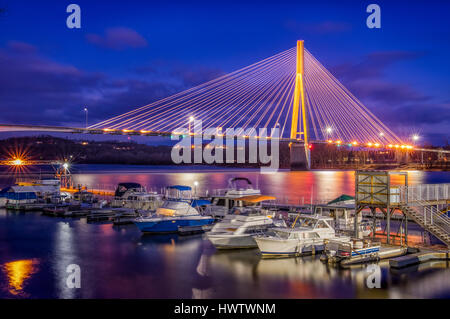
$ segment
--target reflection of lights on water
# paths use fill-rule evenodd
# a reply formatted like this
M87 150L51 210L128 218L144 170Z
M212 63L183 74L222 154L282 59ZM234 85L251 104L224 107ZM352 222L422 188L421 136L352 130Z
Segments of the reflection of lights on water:
M16 295L22 294L27 279L29 279L33 274L37 272L38 268L37 265L40 263L34 259L28 259L26 260L22 260L14 261L6 263L2 267L7 276L8 280L9 289L8 290L11 294Z

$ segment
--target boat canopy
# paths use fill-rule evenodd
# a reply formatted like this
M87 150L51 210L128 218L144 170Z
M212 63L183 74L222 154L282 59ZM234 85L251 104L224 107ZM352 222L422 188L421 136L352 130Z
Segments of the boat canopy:
M199 199L195 199L191 202L191 206L194 207L210 205L213 204L208 200Z
M231 178L229 181L229 183L232 183L238 181L245 181L248 183L246 184L252 185L252 183L248 178L242 177L234 177L236 178Z
M260 195L248 195L250 196L245 196L238 198L235 199L235 200L248 202L253 203L258 203L264 201L272 200L276 200L276 197L272 196Z
M190 186L178 185L172 185L174 186L169 186L166 188L171 189L175 189L179 191L190 191L191 189L191 187Z
M140 189L144 188L138 183L128 182L124 182L126 183L119 183L115 191L115 197L122 197L128 189Z
M343 194L337 198L327 203L327 205L329 205L341 202L349 201L351 200L355 200L355 197L349 195Z

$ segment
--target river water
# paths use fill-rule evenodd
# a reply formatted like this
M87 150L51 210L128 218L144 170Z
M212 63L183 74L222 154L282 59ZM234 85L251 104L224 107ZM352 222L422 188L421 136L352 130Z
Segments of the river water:
M389 269L387 262L344 269L334 268L320 262L318 256L281 259L261 259L257 250L231 251L218 252L202 235L181 236L175 235L142 236L133 224L117 227L107 223L86 223L85 219L67 219L46 217L38 213L19 213L0 210L0 298L401 298L408 297L431 298L450 298L450 270L448 262L433 262L400 271ZM154 189L173 184L193 185L197 180L199 193L209 189L226 187L229 178L239 176L247 177L266 194L293 201L307 202L334 198L344 193L352 194L354 190L353 171L325 171L295 172L283 171L269 175L260 175L259 170L195 168L152 167L90 166L78 166L74 178L75 182L95 188L109 188L120 182L133 181ZM414 172L408 174L410 184L421 183L441 183L450 181L450 172ZM69 275L66 268L74 263L80 267L81 288L68 288L66 281ZM367 282L371 274L380 274L380 288L369 288Z

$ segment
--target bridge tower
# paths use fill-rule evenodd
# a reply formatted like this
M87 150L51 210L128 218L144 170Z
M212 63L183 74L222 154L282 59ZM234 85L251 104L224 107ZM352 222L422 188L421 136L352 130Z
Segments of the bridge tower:
M304 41L300 39L297 43L296 76L293 103L290 139L293 141L290 145L290 155L291 169L310 169L310 151L308 143L308 131L307 110L305 102L304 75ZM299 115L301 112L301 122L299 119Z

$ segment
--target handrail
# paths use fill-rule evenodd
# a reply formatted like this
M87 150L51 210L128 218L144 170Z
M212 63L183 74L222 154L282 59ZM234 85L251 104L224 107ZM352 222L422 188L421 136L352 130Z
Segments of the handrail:
M427 209L430 214L431 224L434 224L432 220L437 221L446 225L450 228L450 218L444 217L439 214L440 211L435 207L431 206L427 203L422 201L423 202L417 202L421 207L424 211L424 219L426 222L427 213Z
M424 184L405 186L400 186L400 198L402 203L412 203L420 201L433 201L450 200L450 183L444 184Z

